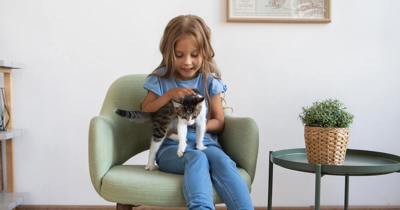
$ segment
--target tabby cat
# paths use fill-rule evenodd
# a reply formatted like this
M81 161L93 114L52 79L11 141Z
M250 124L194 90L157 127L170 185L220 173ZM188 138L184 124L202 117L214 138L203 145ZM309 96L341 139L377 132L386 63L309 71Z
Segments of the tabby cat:
M178 146L177 155L182 158L187 145L186 138L188 126L196 125L196 148L200 150L206 149L203 143L204 136L206 131L206 104L203 96L198 94L196 95L188 95L178 100L172 100L157 111L153 113L137 111L131 111L116 109L115 113L122 117L128 118L130 120L136 122L143 122L148 120L152 120L152 136L148 161L145 167L146 170L152 170L156 168L155 161L155 156L163 141L167 137L179 142Z

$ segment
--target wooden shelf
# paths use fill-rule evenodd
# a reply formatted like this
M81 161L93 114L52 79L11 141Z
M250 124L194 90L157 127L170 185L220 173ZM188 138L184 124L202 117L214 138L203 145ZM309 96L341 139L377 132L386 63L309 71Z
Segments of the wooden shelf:
M9 69L17 69L21 68L22 65L18 63L16 63L12 61L4 60L0 60L0 68Z
M3 141L10 140L15 137L20 136L22 132L22 130L16 129L12 129L14 130L6 131L0 131L0 141Z
M26 193L8 193L2 192L4 193L0 193L0 209L3 210L11 210L17 207L18 205L22 204L23 199L26 195Z
M7 131L0 131L0 141L1 145L0 156L1 159L0 164L1 165L0 170L1 185L0 192L0 210L10 210L15 208L22 203L23 199L25 193L14 193L14 182L13 149L13 138L20 135L21 131L12 128L12 91L11 93L12 85L12 79L11 75L14 69L20 68L12 62L8 62L0 59L0 74L3 74L4 97L5 105L8 110L8 116L4 114L4 120L8 119L7 127L4 129Z

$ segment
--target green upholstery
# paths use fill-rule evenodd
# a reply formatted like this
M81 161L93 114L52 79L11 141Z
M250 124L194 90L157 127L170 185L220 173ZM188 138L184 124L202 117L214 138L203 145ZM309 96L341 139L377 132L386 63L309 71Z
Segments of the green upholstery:
M113 112L115 108L131 109L138 110L146 92L143 88L144 80L147 75L127 75L116 80L111 86L108 91L99 116L94 117L90 122L89 139L89 163L91 180L94 187L100 196L109 201L122 204L174 207L185 206L185 202L182 190L182 175L165 173L158 170L152 171L144 171L144 165L122 165L129 159L139 153L148 149L150 144L151 130L151 123L137 124L116 116ZM225 151L237 164L239 172L250 188L255 174L258 150L258 129L256 123L251 118L238 118L230 116L225 116L225 130L221 135L219 141ZM214 190L214 203L221 203L222 201Z

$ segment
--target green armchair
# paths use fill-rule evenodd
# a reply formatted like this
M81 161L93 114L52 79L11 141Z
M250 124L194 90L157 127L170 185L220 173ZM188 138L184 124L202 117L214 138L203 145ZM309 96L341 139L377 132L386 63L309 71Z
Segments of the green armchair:
M151 123L135 124L114 114L115 108L138 109L146 93L143 86L146 75L127 75L116 80L111 86L108 91L99 115L91 119L89 133L89 165L91 181L98 194L106 200L117 204L117 209L128 209L132 207L141 205L171 207L185 207L185 202L182 190L183 179L182 175L167 173L158 170L146 171L143 165L123 165L126 161L135 155L149 148L151 133ZM219 141L224 150L237 164L239 172L248 185L249 189L254 178L258 151L258 128L254 120L250 118L241 118L226 116L224 132L219 136ZM214 203L222 202L214 189Z

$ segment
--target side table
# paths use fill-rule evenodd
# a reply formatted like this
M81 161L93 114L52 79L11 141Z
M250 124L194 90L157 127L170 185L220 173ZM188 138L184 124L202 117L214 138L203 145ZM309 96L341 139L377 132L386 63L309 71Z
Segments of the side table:
M290 149L275 151L270 151L269 160L268 196L268 210L272 210L273 171L273 165L275 164L288 169L298 171L306 172L315 174L315 210L320 210L320 195L321 177L324 175L334 175L345 176L345 190L344 209L347 210L349 198L348 194L349 190L349 176L366 176L381 175L396 172L400 172L400 156L386 153L372 151L348 149L346 152L346 158L343 165L331 165L309 164L307 158L306 152L304 148L299 148L295 149Z

